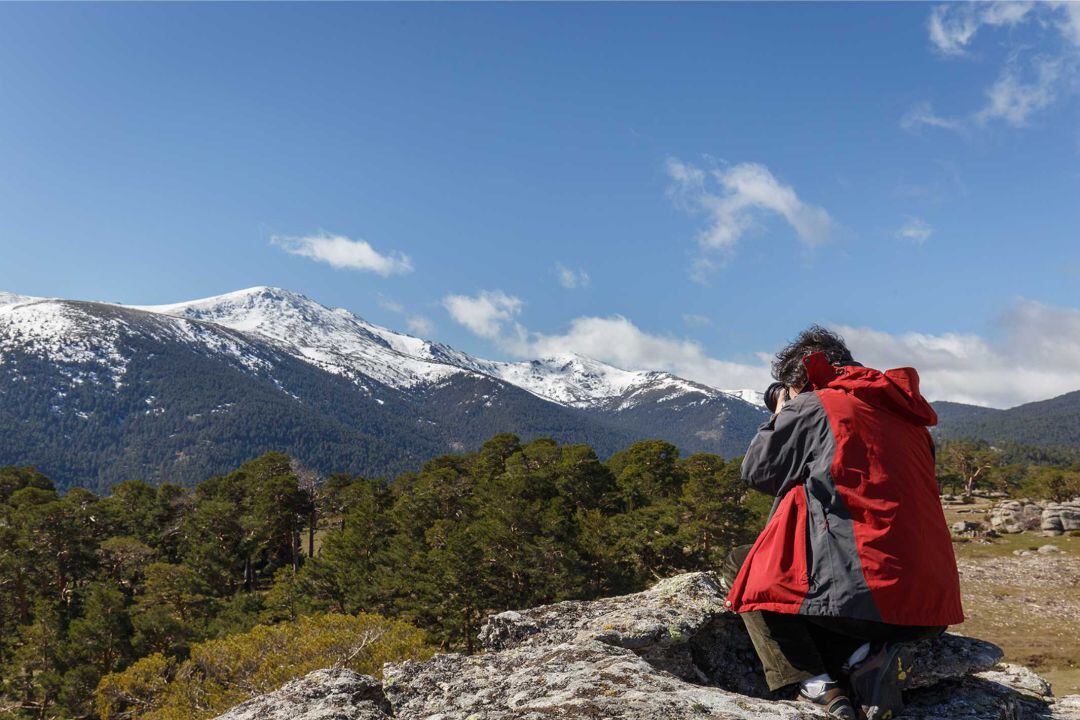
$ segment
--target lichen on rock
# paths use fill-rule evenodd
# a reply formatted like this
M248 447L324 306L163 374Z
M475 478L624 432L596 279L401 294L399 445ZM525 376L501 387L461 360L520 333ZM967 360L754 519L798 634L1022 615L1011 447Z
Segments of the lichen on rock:
M387 720L392 710L385 697L380 683L372 677L343 668L328 668L314 671L303 677L292 681L271 693L251 699L220 716L217 720Z
M222 719L276 718L382 720L537 720L555 718L605 718L630 720L723 718L753 720L823 718L820 710L769 695L761 679L761 669L739 618L723 608L724 588L710 573L689 573L661 581L645 592L591 601L573 601L492 615L479 633L484 651L476 655L440 654L426 661L385 665L380 694L371 693L376 681L368 678L349 706L348 682L360 682L337 671L318 672L232 710ZM985 641L949 634L914 646L907 717L1012 720L1027 718L1080 720L1080 699L1054 699L1046 682L1026 668L999 666L1002 650ZM268 707L278 714L250 714L255 707Z

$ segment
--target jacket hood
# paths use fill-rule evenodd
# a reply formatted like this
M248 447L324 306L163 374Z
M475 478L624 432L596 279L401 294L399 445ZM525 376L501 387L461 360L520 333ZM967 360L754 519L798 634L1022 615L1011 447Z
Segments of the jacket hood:
M816 390L828 388L842 390L871 405L888 411L900 416L913 423L924 426L932 426L937 424L937 414L920 392L918 372L913 368L907 367L881 371L856 365L839 367L830 364L824 354L819 352L811 354L803 360L809 383Z

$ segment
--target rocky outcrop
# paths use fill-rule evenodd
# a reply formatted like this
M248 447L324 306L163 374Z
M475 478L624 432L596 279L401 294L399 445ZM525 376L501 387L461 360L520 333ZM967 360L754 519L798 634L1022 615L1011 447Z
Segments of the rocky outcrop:
M391 709L383 693L381 684L373 678L342 668L319 669L299 679L291 681L276 691L250 700L219 716L218 720L388 720Z
M740 620L723 606L726 592L718 578L706 573L691 573L663 580L646 592L591 601L570 601L523 611L509 611L490 617L480 631L480 640L486 650L499 651L522 646L601 643L631 651L652 665L689 682L716 685L750 695L765 695L760 665Z
M952 534L958 536L974 536L983 532L984 528L983 524L977 521L965 520L961 520L953 523L950 527Z
M1041 522L1043 507L1039 503L1028 500L1009 500L996 505L989 511L989 517L991 528L999 532L1008 533L1017 533L1038 528Z
M761 682L761 670L739 618L723 609L723 587L708 573L693 573L666 579L643 593L585 602L574 601L494 615L479 634L485 651L475 655L440 654L427 661L385 665L381 690L375 680L344 670L323 670L293 682L274 693L238 706L221 718L229 720L296 718L303 720L421 720L537 720L553 718L670 719L804 719L825 717L815 709L771 696ZM1017 720L1022 717L1080 720L1073 712L1080 703L1067 699L1056 701L1043 680L1026 669L1000 666L1001 650L990 643L953 634L915 646L910 688L911 717Z
M907 706L901 717L926 720L1080 720L1080 696L1053 698L1048 682L1029 669L1021 666L1003 664L992 670L973 674L967 677L950 679L922 692L907 693Z
M991 528L997 532L1010 533L1018 533L1030 530L1041 529L1045 534L1056 535L1080 529L1080 497L1061 503L1023 499L1006 501L996 504L988 513Z
M1080 498L1064 503L1047 503L1043 509L1040 526L1043 531L1056 534L1080 529Z

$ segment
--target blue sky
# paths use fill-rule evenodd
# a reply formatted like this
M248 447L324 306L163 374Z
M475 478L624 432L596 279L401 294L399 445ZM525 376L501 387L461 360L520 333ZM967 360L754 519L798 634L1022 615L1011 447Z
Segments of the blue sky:
M811 321L842 328L858 355L874 364L918 366L929 396L1006 406L1080 388L1080 6L865 4L455 4L1 5L0 21L0 289L25 294L152 304L206 296L255 285L278 285L488 357L521 357L572 350L628 367L662 367L723 387L757 386L766 379L762 357Z

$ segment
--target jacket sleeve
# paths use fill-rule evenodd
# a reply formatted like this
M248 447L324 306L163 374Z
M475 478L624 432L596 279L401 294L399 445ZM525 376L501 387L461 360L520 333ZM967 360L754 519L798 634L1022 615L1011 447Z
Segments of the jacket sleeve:
M786 403L776 415L759 428L744 457L742 465L742 479L751 487L767 494L775 496L792 484L805 478L817 418L815 410L820 407L820 403L814 403L810 397L798 396Z

